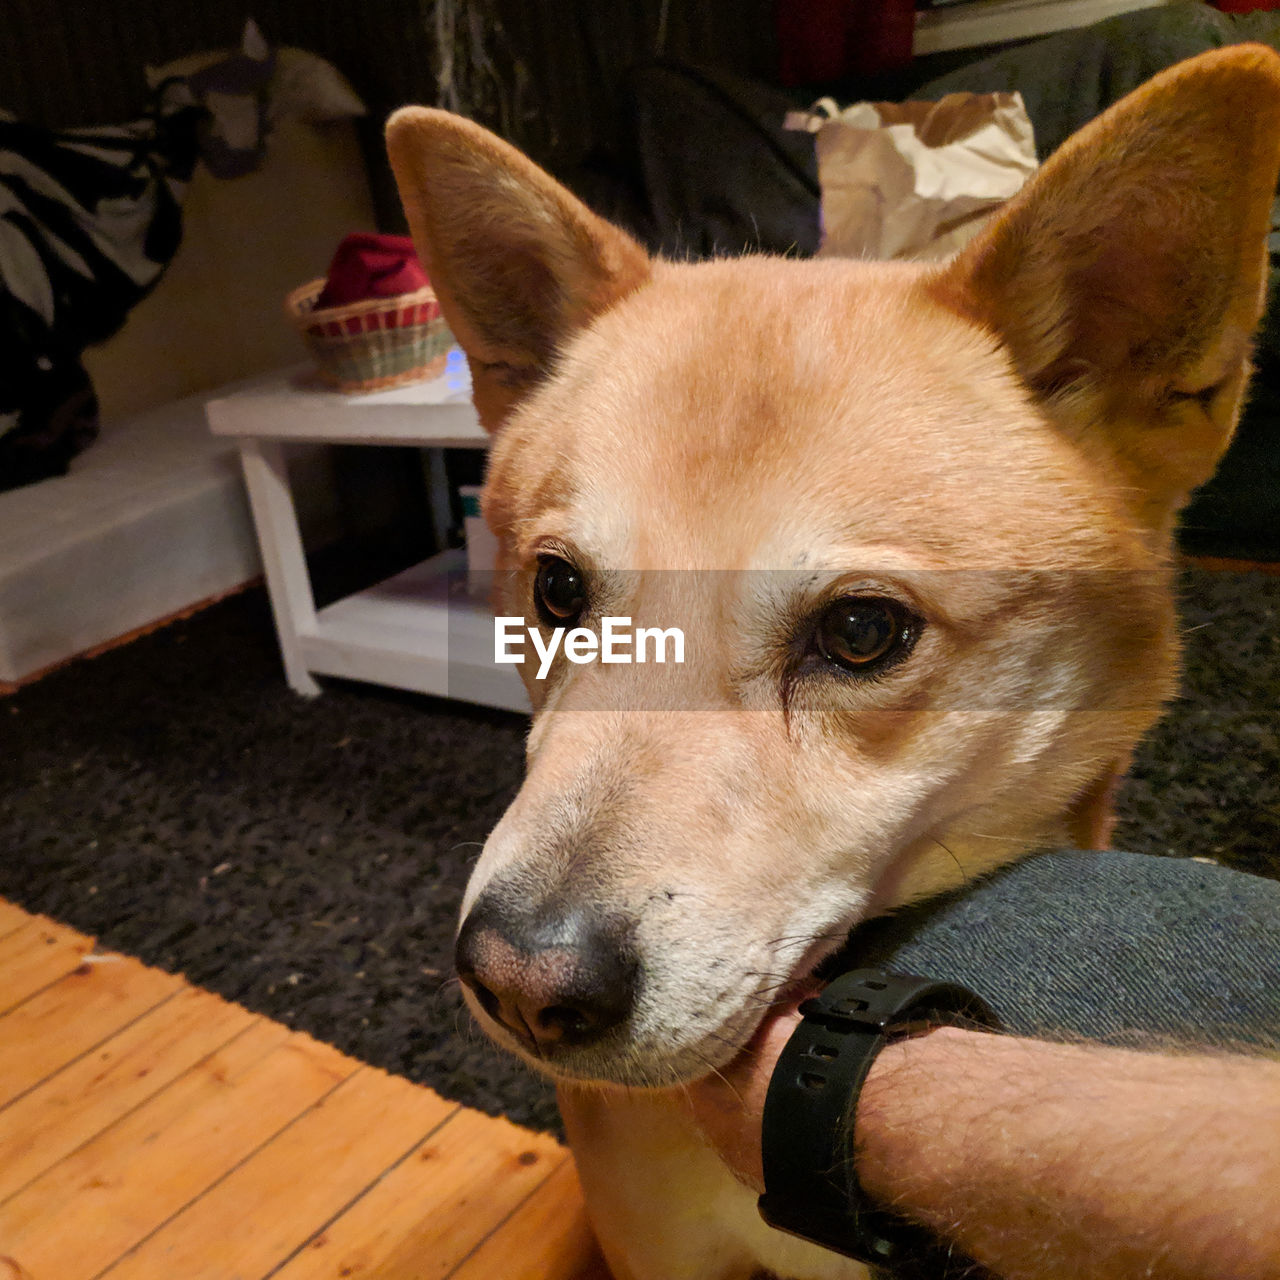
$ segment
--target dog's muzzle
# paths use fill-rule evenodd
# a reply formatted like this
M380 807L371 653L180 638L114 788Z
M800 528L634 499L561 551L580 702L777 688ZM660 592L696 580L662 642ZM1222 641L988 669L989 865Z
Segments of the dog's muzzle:
M488 1016L508 1031L533 1057L552 1058L561 1050L591 1046L627 1022L638 995L640 967L633 943L633 929L626 919L552 901L532 906L487 890L475 901L462 926L456 943L456 966L460 978Z

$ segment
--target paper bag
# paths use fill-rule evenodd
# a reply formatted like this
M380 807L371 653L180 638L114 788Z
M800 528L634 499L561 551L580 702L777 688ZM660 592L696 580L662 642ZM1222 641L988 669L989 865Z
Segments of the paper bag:
M1037 167L1032 125L1019 93L956 93L937 102L857 103L841 111L831 99L820 101L810 112L789 114L786 127L814 132L822 193L823 241L819 256L883 259L938 259L950 255L970 239L992 212L1017 192Z

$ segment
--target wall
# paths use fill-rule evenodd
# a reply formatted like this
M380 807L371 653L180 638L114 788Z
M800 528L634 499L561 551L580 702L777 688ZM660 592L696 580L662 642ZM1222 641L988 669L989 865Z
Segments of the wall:
M441 60L436 33L452 34L452 68L479 107L469 114L495 126L556 172L572 174L595 153L616 146L621 135L626 70L635 63L659 56L700 63L767 80L774 73L773 0L451 0L441 9L434 0L169 0L6 0L0 30L0 108L56 127L119 122L139 115L146 99L141 70L194 51L236 44L246 16L251 12L270 41L308 48L335 62L370 106L372 116L362 135L376 207L384 225L397 224L400 214L381 146L380 125L388 111L407 102L436 103Z
M184 240L157 288L132 311L123 329L106 343L85 352L84 363L94 381L104 423L177 398L247 376L305 361L308 355L282 307L287 292L325 273L336 244L350 231L372 228L374 216L359 147L350 124L313 125L297 121L284 123L269 139L266 157L257 172L224 182L198 167L184 203Z

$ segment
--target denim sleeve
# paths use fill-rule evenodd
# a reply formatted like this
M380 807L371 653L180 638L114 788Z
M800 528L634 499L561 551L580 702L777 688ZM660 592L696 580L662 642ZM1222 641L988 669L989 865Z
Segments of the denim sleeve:
M953 892L864 923L854 930L840 959L842 968L873 966L962 983L985 997L1010 1033L1131 1045L1152 1044L1262 1051L1280 1049L1280 882L1197 861L1121 852L1070 851L1038 853Z

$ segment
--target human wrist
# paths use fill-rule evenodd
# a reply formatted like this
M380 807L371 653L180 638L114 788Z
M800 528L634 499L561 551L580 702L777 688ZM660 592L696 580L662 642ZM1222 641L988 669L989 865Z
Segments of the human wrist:
M772 1074L763 1116L762 1143L765 1190L758 1205L767 1224L881 1269L914 1276L927 1263L930 1275L948 1274L964 1260L938 1256L936 1240L916 1222L885 1210L866 1194L849 1161L848 1125L870 1068L888 1043L933 1025L957 1021L965 1025L997 1026L995 1015L979 996L962 986L914 976L866 969L845 972L799 1007L804 1017L787 1043Z
M930 1133L921 1131L920 1124L938 1125L944 1122L941 1112L924 1104L918 1090L930 1090L928 1083L954 1067L957 1059L983 1050L991 1033L942 1024L917 1035L901 1038L886 1044L873 1061L861 1091L853 1123L854 1168L866 1196L887 1209L923 1222L924 1218L903 1202L905 1185L904 1171L913 1169L930 1145Z

